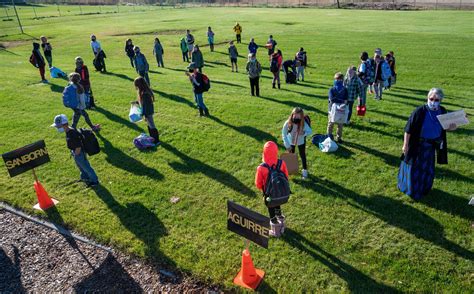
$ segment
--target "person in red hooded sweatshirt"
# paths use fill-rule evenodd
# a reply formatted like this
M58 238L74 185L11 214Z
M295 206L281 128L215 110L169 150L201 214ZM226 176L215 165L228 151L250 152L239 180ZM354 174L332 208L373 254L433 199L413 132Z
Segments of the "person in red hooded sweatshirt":
M276 143L271 141L267 141L264 146L262 157L262 162L270 167L275 168L280 162L280 167L281 171L285 174L288 180L288 172L287 168L286 163L278 158L278 147ZM270 236L279 237L284 232L285 226L285 217L282 213L280 206L272 207L268 207L267 197L264 194L265 203L268 208L270 219ZM263 192L268 179L269 171L268 167L267 167L262 164L257 167L256 175L255 180L256 187Z

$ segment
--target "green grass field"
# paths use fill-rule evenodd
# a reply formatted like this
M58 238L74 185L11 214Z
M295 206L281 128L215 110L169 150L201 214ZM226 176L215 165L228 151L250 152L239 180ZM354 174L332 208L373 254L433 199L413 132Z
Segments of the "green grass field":
M53 48L54 64L68 73L74 68L74 57L81 55L91 71L91 82L99 108L89 113L93 122L103 126L99 136L103 152L89 159L103 183L96 191L71 182L78 178L78 172L66 148L64 136L49 127L55 114L64 113L71 117L72 111L62 105L61 94L66 81L52 78L49 85L38 84L39 74L28 62L31 50L31 37L18 35L3 36L0 41L10 47L0 52L0 154L41 139L45 139L52 162L37 169L38 176L51 196L60 201L56 212L45 215L32 209L36 201L30 172L10 179L5 168L0 174L0 200L61 223L96 240L141 257L163 261L204 281L232 288L232 279L239 269L243 239L226 230L226 200L231 199L263 214L267 213L260 194L253 185L255 169L260 162L263 143L268 140L281 141L281 127L294 106L302 106L311 117L314 133L324 133L326 128L327 93L334 73L358 64L359 52L377 47L395 51L398 69L398 84L379 101L368 95L366 118L356 117L353 125L344 129L345 142L335 154L323 154L314 146L307 146L310 179L303 181L298 175L291 178L292 200L283 207L290 228L282 239L272 239L268 250L250 246L255 266L267 272L262 292L385 292L400 291L473 293L473 231L474 211L467 204L474 190L473 177L473 123L449 134L449 165L436 167L434 191L422 201L415 202L397 190L396 183L404 124L414 108L424 103L427 92L431 87L442 87L447 95L442 104L452 111L463 108L472 116L474 28L472 12L436 11L413 12L298 9L255 9L198 8L194 9L167 9L143 12L47 18L39 20L24 17L25 31L32 36L48 35ZM307 50L309 63L305 82L295 85L283 85L281 90L272 89L266 51L260 50L258 56L264 67L260 98L250 96L247 76L243 73L245 58L239 58L240 73L231 73L226 42L234 37L232 27L236 20L243 25L243 44L238 45L239 54L246 56L246 43L253 36L260 45L273 33L285 58L292 57L301 45ZM131 140L146 128L144 123L133 124L128 121L129 103L137 97L132 81L136 75L123 51L124 41L129 37L142 48L151 65L151 83L156 94L155 119L164 144L154 152L138 152ZM206 64L204 70L212 82L211 91L204 96L213 117L199 119L178 47L185 29L190 27L199 45L208 43L204 32L210 24L216 33L216 52L210 54L208 47L202 47ZM108 74L94 73L88 36L96 33L107 55ZM165 69L158 69L151 54L153 39L157 33L165 47ZM177 204L170 203L171 197L181 197Z

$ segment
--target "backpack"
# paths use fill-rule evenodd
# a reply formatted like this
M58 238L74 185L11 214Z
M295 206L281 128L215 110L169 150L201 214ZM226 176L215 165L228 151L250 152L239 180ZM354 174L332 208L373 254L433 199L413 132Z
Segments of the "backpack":
M74 109L78 107L79 103L79 100L77 94L77 89L71 84L64 88L63 95L62 97L64 106L70 108Z
M137 148L140 150L144 150L150 148L152 148L156 146L155 142L153 138L144 133L141 134L133 140L133 142L136 148Z
M266 198L266 203L267 207L275 207L287 203L289 199L291 193L289 185L288 179L285 174L281 169L282 161L283 160L279 159L276 166L271 167L266 163L262 163L261 166L266 167L269 171L266 183L264 187L264 195Z
M270 71L274 73L278 72L279 69L278 62L277 58L272 58L270 66Z
M79 132L81 136L81 141L84 149L86 153L90 156L97 154L100 152L100 146L96 137L93 131L88 129L81 128L80 127Z
M296 84L297 82L296 78L296 74L292 71L288 71L290 72L287 72L286 77L286 83L292 84Z
M249 77L254 78L259 76L260 75L259 66L260 65L258 61L253 62L255 63L250 62L249 64L248 71Z
M211 87L209 78L206 75L202 74L202 82L203 80L202 87L202 91L205 92L209 91L210 87Z
M36 58L34 54L31 54L30 59L29 57L29 61L34 67L38 67L37 66Z

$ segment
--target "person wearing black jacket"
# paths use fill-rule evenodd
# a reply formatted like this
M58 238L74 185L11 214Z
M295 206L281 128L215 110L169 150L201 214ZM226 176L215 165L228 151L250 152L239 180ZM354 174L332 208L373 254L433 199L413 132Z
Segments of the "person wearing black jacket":
M125 48L125 52L128 57L129 57L132 68L134 67L134 63L133 62L135 54L133 49L134 47L133 43L131 39L127 39L126 41Z
M195 63L193 62L187 67L188 71L186 73L193 87L194 96L199 112L199 117L205 116L209 117L209 111L207 107L204 103L203 97L204 87L204 75L198 71L199 69Z
M30 58L30 62L37 68L39 69L40 75L43 83L48 83L48 82L45 77L45 62L44 58L41 54L39 48L40 50L40 44L35 42L33 42L33 46L32 55Z
M448 164L447 149L446 130L443 129L437 117L439 115L447 113L446 109L440 105L444 95L442 90L438 88L432 88L428 94L427 104L416 108L411 115L405 127L402 160L398 176L398 186L399 190L416 200L420 199L431 191L435 173L435 153L437 153L437 160L438 164ZM456 124L451 124L447 130L451 131L457 128Z

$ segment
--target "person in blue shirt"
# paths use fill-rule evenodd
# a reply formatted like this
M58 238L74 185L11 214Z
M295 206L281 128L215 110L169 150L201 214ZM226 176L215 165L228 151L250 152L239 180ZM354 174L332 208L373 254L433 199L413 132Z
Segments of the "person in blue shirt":
M258 51L259 46L255 43L254 38L251 38L250 43L249 41L248 48L249 54L254 54L256 55L257 53L257 49Z
M438 164L447 164L447 149L446 130L443 129L436 115L447 113L446 109L440 105L444 97L443 91L438 88L433 88L429 91L426 104L415 109L411 115L405 127L402 160L399 171L398 178L398 186L399 190L416 200L420 199L431 191L435 174L435 153L437 153L437 160ZM452 123L447 130L452 131L458 127Z
M337 142L342 144L342 137L343 123L339 123L331 122L331 116L330 114L332 110L333 104L348 104L348 92L346 88L343 84L344 75L339 72L335 74L334 79L333 87L329 90L328 97L328 120L327 133L329 137L333 138L333 132L334 124L337 124Z

